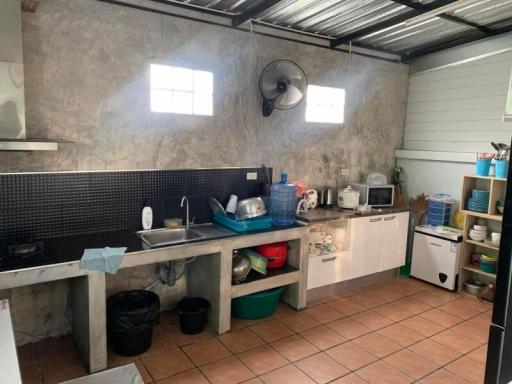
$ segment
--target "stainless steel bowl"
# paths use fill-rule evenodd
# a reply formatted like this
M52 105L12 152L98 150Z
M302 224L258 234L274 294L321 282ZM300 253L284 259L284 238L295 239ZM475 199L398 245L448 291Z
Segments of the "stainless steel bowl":
M479 296L485 286L486 285L482 283L477 281L467 281L463 284L465 285L465 289L468 293Z
M251 262L249 257L244 254L238 254L233 257L232 264L232 280L236 283L243 281L247 276L251 269Z
M266 214L265 204L262 198L258 197L254 197L256 198L251 198L239 201L237 206L236 213L236 218L239 220L243 220L247 219L261 216Z

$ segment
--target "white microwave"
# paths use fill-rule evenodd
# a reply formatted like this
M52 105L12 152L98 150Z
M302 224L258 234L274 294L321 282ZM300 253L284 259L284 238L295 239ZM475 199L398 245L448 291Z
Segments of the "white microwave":
M359 200L361 205L367 205L373 207L386 207L393 206L394 198L394 185L389 184L381 185L371 185L360 183L352 183L348 184L353 188L352 189L359 192L360 196Z

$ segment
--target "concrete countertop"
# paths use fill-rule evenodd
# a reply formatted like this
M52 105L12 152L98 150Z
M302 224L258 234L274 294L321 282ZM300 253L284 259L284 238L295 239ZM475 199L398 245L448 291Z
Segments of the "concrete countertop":
M409 207L397 207L375 208L367 212L362 212L334 207L335 208L318 208L309 210L296 216L298 220L308 223L315 223L335 220L356 218L361 217L382 215L409 211Z

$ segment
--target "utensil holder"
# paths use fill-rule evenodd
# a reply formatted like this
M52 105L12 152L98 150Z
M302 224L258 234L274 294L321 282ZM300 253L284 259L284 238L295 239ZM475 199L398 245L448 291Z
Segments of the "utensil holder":
M507 178L508 172L508 167L509 163L508 160L495 160L495 177L500 178Z
M491 159L477 159L476 162L476 175L479 176L489 176L489 174L491 163Z

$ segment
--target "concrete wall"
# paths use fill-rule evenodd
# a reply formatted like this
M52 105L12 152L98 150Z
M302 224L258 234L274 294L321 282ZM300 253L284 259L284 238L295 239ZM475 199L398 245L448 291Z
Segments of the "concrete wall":
M23 34L26 90L27 128L29 136L73 140L75 144L66 144L57 152L12 153L0 152L0 172L25 171L170 168L272 165L277 172L282 168L287 169L292 179L300 178L311 185L334 184L341 181L341 169L348 168L350 173L346 181L364 179L369 171L389 172L394 164L394 150L402 144L408 76L408 66L361 57L195 22L120 7L91 0L42 0L35 14L23 13ZM266 64L277 59L289 59L298 63L305 71L311 84L346 88L345 124L318 124L305 122L305 103L290 111L277 111L269 118L262 117L258 83L259 74ZM212 71L214 75L214 115L210 117L150 113L149 104L149 67L150 63L163 63ZM46 335L56 335L64 330L66 307L61 301L52 306L53 316L60 316L61 321L53 327L40 316L28 319L17 312L31 298L29 290L26 295L12 296L15 328L20 329L31 328L31 335L16 334L21 344ZM109 277L109 290L113 291L129 286L141 287L151 280L151 270L145 276L137 274ZM66 283L41 289L41 294L66 297ZM183 291L168 289L169 303ZM31 321L30 327L18 324Z

